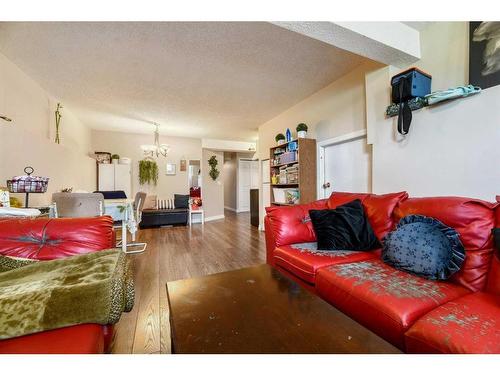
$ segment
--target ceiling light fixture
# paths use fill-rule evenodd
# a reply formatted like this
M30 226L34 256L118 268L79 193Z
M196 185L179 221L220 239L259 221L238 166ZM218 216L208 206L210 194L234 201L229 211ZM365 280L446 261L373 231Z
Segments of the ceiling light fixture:
M159 124L157 123L152 123L155 127L154 136L154 144L152 145L142 145L140 146L143 151L145 156L153 157L154 156L159 157L160 155L164 157L166 157L167 156L170 149L170 146L167 144L160 144L159 133Z

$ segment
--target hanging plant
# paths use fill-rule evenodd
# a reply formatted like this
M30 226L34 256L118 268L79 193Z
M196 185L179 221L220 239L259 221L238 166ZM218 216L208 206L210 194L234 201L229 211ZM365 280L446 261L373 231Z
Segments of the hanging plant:
M152 184L157 185L158 178L159 172L157 163L153 160L144 159L144 160L139 161L139 181L140 185L149 184L154 183Z
M57 107L55 112L55 116L56 130L55 143L60 144L60 134L59 136L60 123L62 115L61 116L60 109L64 108L63 107L61 104L62 103L57 103Z
M215 181L218 177L220 173L220 171L216 168L218 164L218 162L215 155L214 155L209 158L208 163L211 169L210 168L209 174L213 181L214 180Z

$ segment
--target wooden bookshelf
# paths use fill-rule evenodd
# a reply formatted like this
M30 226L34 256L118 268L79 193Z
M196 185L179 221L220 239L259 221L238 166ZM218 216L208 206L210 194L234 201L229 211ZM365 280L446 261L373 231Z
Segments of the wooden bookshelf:
M278 206L289 206L293 203L277 202L275 199L274 188L283 188L298 189L299 195L299 204L308 203L316 200L317 191L316 187L317 173L317 165L316 156L317 152L315 139L299 138L283 144L270 148L270 175L280 175L280 170L284 168L297 167L298 171L298 178L296 182L280 181L277 183L271 183L271 204ZM288 162L280 162L274 166L274 161L278 156L282 154L281 150L285 150L285 152L296 152L295 159ZM288 151L291 142L297 142L297 151Z

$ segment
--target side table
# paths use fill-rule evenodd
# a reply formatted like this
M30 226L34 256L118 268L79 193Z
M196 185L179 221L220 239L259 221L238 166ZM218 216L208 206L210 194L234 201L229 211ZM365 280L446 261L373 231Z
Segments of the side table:
M190 209L189 212L188 222L190 227L193 223L193 215L198 214L201 216L201 224L204 225L204 211L203 209L199 209L195 210Z

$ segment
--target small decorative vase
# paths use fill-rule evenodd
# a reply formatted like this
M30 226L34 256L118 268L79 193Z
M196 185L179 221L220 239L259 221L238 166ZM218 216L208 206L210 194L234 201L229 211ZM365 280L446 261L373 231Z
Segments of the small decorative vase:
M287 128L286 131L286 141L289 142L292 140L292 136L291 132L289 128Z
M112 163L114 164L118 164L119 160L120 159L112 159Z
M280 145L284 144L286 141L283 139L279 139L281 140L278 140L277 144Z
M307 131L298 131L297 134L298 138L306 138L307 136Z

